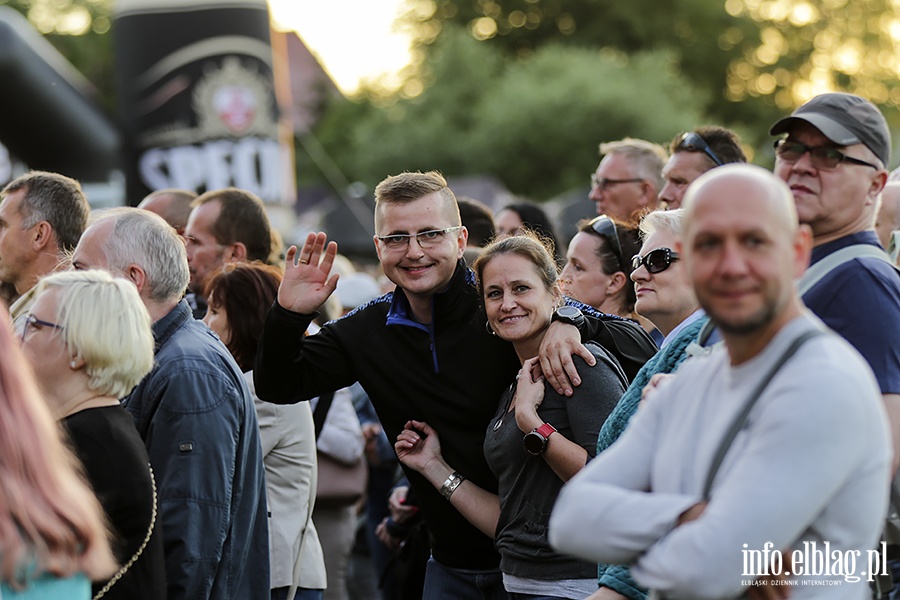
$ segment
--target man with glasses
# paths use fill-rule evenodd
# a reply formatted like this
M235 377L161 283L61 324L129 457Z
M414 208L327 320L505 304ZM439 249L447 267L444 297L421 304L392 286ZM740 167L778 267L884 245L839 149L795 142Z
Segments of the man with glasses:
M607 215L631 226L637 226L642 215L658 208L658 195L663 183L661 171L666 159L665 150L660 146L640 139L624 138L626 139L600 144L600 153L604 156L591 179L591 191L588 197L596 203L597 213Z
M799 284L804 303L831 328L849 341L865 358L874 371L890 418L893 438L895 472L900 455L900 307L900 277L881 247L872 226L877 197L885 185L892 141L888 125L878 108L863 98L845 93L830 93L817 96L774 124L770 131L772 135L787 134L776 142L775 173L787 182L793 194L800 222L812 228L813 247L810 267Z
M736 133L726 128L715 126L705 126L675 136L669 147L669 158L662 170L662 175L665 183L659 194L659 200L665 203L666 210L670 210L680 208L684 194L689 184L706 171L728 163L746 163L747 159Z
M90 207L78 181L56 173L32 171L10 182L0 193L0 282L13 285L18 298L10 307L10 314L17 333L21 335L25 317L34 299L34 288L40 277L66 267L68 254L74 249L87 224Z
M310 235L301 249L288 250L285 277L265 324L254 372L257 394L265 401L290 404L359 382L368 393L389 439L395 439L410 420L426 421L439 432L444 456L467 478L487 490L497 492L497 480L488 467L483 454L484 435L500 397L520 367L512 346L487 331L473 274L461 260L469 233L461 224L456 199L440 173L405 173L385 179L376 187L375 246L385 275L398 286L394 291L325 326L317 334L303 339L303 333L317 310L335 289L337 276L330 273L337 246L322 233ZM415 471L406 472L433 537L432 558L427 568L424 599L475 599L506 598L493 541L481 533L446 501L454 481L447 481L443 495ZM568 307L577 314L562 314L559 320L571 324L584 322L586 338L598 340L616 356L630 377L654 351L653 343L635 323L612 317L597 320ZM544 339L557 349L542 370L547 377L567 375L578 385L571 360L573 351L593 362L581 349L577 329L556 323ZM566 381L556 386L571 393L571 385Z

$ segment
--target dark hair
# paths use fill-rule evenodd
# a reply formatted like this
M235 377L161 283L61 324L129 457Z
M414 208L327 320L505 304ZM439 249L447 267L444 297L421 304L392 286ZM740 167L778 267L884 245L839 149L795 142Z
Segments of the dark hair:
M459 197L457 199L462 225L466 227L468 231L468 241L472 246L482 247L488 244L495 234L495 227L491 210L485 205L477 200L465 197Z
M505 254L514 254L522 257L533 263L542 281L548 290L552 290L558 279L558 266L551 250L545 241L529 230L525 232L490 243L481 253L474 263L473 268L477 277L479 294L483 301L483 272L489 262L496 257Z
M208 282L205 291L210 307L220 308L225 311L230 331L230 337L227 346L242 371L253 369L258 344L268 310L276 300L278 288L283 277L279 268L259 262L229 262L214 273Z
M640 253L641 243L639 228L610 217L616 226L616 232L621 252L621 263L606 237L595 231L591 224L594 219L584 219L577 224L577 231L594 236L599 241L596 252L601 264L601 268L604 274L611 275L620 271L624 273L627 279L626 284L623 288L624 294L622 301L622 308L625 313L633 312L636 299L634 286L629 283L632 270L631 257Z
M19 206L23 229L30 227L41 221L48 221L56 238L58 249L65 252L73 251L87 226L90 207L78 181L56 173L40 171L31 171L10 182L2 191L3 198L13 192L24 190L24 194Z
M260 198L250 192L236 188L207 191L192 202L192 206L196 207L209 202L219 200L221 207L219 215L210 230L218 243L225 245L242 242L247 248L247 260L267 262L272 251L272 233L265 207Z
M711 125L696 128L692 131L701 137L712 151L724 164L733 163L747 163L747 158L743 150L739 136L732 130L718 126ZM674 137L670 144L669 150L672 155L680 151L688 151L679 147L683 133Z
M553 255L557 257L560 246L553 226L546 212L539 205L529 202L511 203L500 210L509 210L517 214L523 223L524 227L535 233L541 238L547 238L553 242Z

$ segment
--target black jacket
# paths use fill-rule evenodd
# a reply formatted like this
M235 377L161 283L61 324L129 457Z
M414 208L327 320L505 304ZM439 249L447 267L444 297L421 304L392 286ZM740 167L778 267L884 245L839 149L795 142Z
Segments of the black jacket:
M369 395L389 440L394 440L410 418L427 422L439 433L444 459L464 476L494 494L498 485L483 456L484 434L505 388L509 386L520 366L512 345L487 332L472 272L461 260L447 289L434 295L432 325L428 326L413 321L404 292L399 288L324 326L315 336L302 337L314 315L299 315L274 304L269 311L257 355L254 377L257 394L263 400L276 403L294 403L359 382ZM418 473L405 470L419 498L422 512L433 535L433 555L442 565L464 569L494 569L500 562L492 541L473 526ZM619 360L630 378L657 349L641 327L627 320L611 318L589 318L586 335L606 346Z

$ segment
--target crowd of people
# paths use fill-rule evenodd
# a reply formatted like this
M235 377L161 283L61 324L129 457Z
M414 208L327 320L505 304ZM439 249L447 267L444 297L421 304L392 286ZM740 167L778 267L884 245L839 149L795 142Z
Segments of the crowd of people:
M731 130L709 125L675 135L668 148L636 138L604 143L590 190L598 215L582 221L564 248L539 204L510 203L495 214L477 200L456 198L438 171L390 175L375 188L375 248L386 288L348 262L322 231L285 250L259 199L245 190L156 190L136 207L92 211L77 181L37 170L18 177L0 192L0 277L8 309L0 309L0 597L57 599L85 598L335 600L380 595L384 600L732 598L899 598L900 541L881 534L900 503L900 486L891 484L900 462L900 211L900 183L888 182L892 134L878 108L859 96L833 92L815 97L775 124L775 170L749 165L741 142ZM364 545L372 558L366 591L354 590L353 546Z

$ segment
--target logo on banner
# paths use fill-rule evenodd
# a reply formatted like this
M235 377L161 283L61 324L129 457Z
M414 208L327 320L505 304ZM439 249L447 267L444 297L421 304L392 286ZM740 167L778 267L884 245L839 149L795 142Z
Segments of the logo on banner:
M242 65L237 57L229 57L224 60L221 69L210 69L196 86L193 95L193 102L195 113L198 117L198 134L211 137L224 135L235 136L272 134L276 127L276 122L271 110L271 102L272 92L265 77L253 70Z

